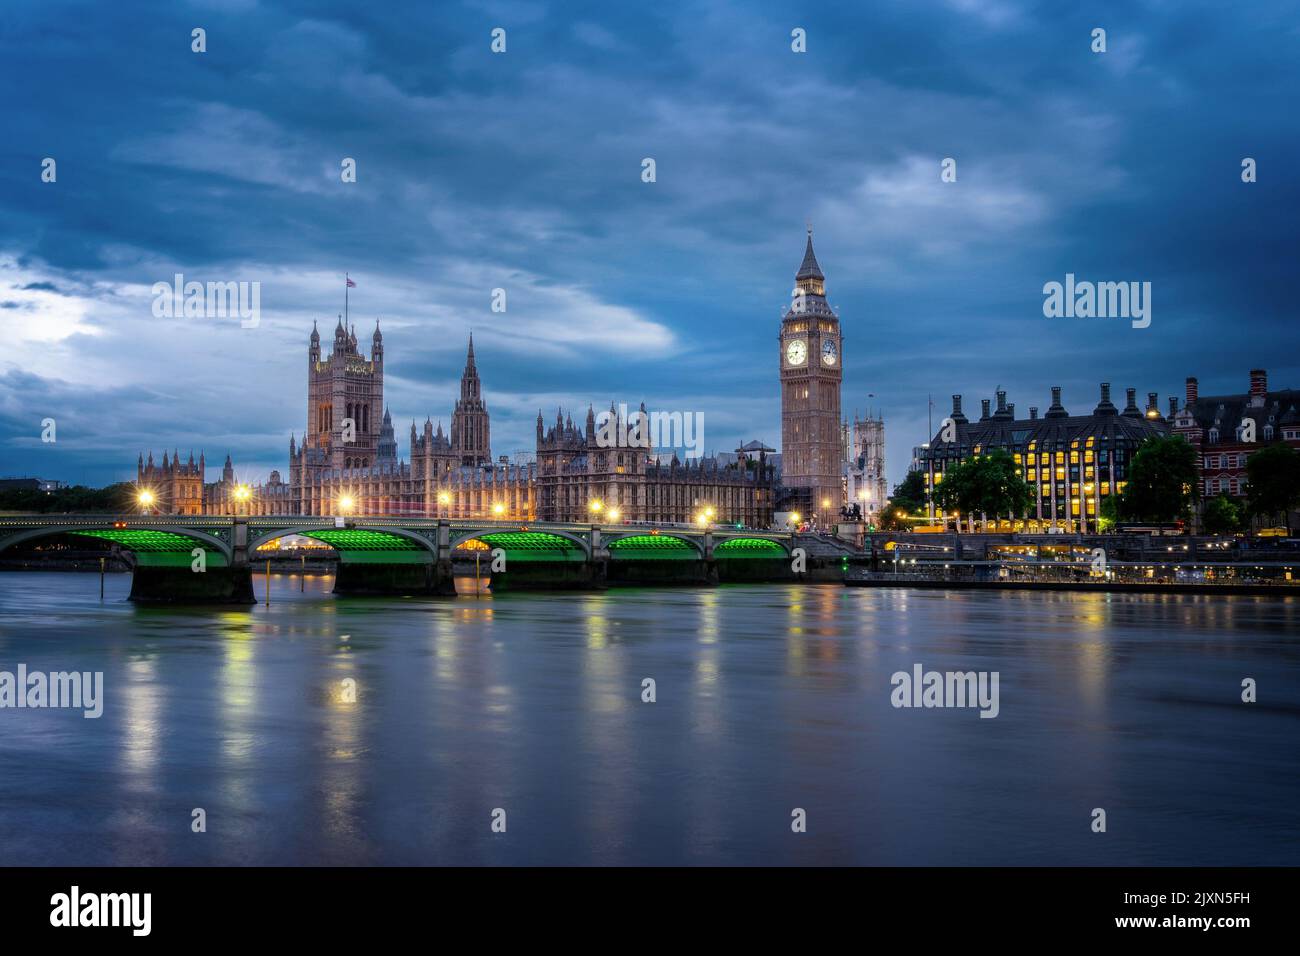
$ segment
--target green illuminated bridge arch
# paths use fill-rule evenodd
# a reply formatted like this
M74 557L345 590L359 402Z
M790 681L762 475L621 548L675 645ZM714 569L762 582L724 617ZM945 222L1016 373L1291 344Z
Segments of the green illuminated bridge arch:
M144 566L189 566L192 561L194 548L202 548L207 565L213 567L226 566L231 561L232 551L227 541L223 540L219 528L186 527L114 527L128 522L110 517L87 521L73 521L63 518L34 525L28 524L15 527L9 519L0 520L0 551L23 542L61 535L110 542L133 554L138 564Z
M341 560L351 563L413 564L428 563L435 552L435 543L417 532L400 528L321 527L318 523L317 527L282 527L275 530L258 529L255 537L251 534L246 548L251 556L259 547L273 540L296 534L316 540L335 548Z
M153 563L173 560L164 556L190 554L196 546L208 551L208 560L234 561L237 549L250 555L269 540L297 534L328 544L350 560L375 562L381 559L420 562L439 548L438 528L445 528L445 546L453 549L475 539L521 560L579 560L591 557L594 533L613 559L677 560L706 557L706 541L711 541L711 557L781 557L790 554L789 533L671 527L659 529L555 523L521 526L509 522L394 518L358 518L341 527L327 525L319 518L297 516L244 518L119 515L62 516L0 516L0 550L33 539L64 534L109 541ZM243 539L236 542L236 525L243 525Z
M794 539L789 533L678 526L656 527L567 523L515 524L511 522L391 517L332 518L320 516L225 517L126 515L49 516L0 516L0 552L27 541L59 535L111 543L127 554L136 571L132 581L132 599L249 603L255 599L249 571L260 560L256 549L270 541L292 535L306 536L334 548L339 557L334 586L337 593L411 593L454 594L453 560L471 541L506 555L506 567L492 570L493 587L603 587L608 583L715 583L719 581L785 580ZM195 549L204 552L204 567L194 567Z

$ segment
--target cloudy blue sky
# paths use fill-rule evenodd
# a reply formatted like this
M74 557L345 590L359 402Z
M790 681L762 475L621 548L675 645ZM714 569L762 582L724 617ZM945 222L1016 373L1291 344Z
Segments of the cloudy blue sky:
M776 337L810 219L830 298L845 326L843 408L884 412L892 483L925 433L927 393L941 416L956 391L974 408L1000 384L1021 409L1047 405L1050 385L1059 384L1072 411L1095 405L1098 381L1180 395L1185 375L1199 375L1203 392L1245 390L1249 368L1267 366L1273 387L1300 387L1296 297L1300 19L1294 3L1137 2L1076 4L970 0L834 3L336 2L328 0L179 0L164 3L7 0L0 8L0 323L0 472L96 483L132 477L138 450L232 453L243 478L285 467L288 436L305 428L306 345L313 317L332 330L347 270L357 283L351 313L363 342L380 316L387 350L387 390L404 458L410 419L448 419L472 326L498 454L530 448L536 411L621 400L703 413L710 450L753 438L780 443ZM1152 282L1153 323L1043 317L1042 284L1070 273L1097 280ZM260 281L262 322L153 317L151 285L178 272L195 281ZM507 288L508 313L490 311L491 288ZM1242 157L1258 160L1258 183L1241 183ZM940 182L942 158L958 160L958 182ZM190 52L192 28L207 29L207 53ZM357 183L339 181L342 158L356 158ZM1092 28L1107 30L1107 53L1090 52ZM641 182L642 158L657 160L657 183ZM490 52L493 28L506 29L507 53ZM57 159L57 183L41 182L43 158ZM57 443L39 441L45 417L57 420ZM791 52L793 28L807 30L807 53Z

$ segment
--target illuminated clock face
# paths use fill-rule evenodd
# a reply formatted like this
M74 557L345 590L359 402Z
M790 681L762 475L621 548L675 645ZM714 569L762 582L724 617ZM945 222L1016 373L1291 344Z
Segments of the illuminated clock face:
M807 346L805 341L801 339L795 339L788 343L786 350L786 355L787 363L792 366L797 366L801 365L805 362L807 355Z
M828 339L823 342L821 353L821 357L823 364L830 366L835 364L837 357L835 344L833 340Z

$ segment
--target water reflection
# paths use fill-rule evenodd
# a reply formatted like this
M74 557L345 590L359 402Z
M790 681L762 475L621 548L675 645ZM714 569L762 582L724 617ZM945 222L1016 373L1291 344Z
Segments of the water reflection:
M1284 864L1300 836L1293 791L1300 758L1291 742L1300 701L1300 602L1251 598L908 591L809 586L695 588L400 600L335 599L326 579L308 580L304 593L273 580L276 604L238 611L142 611L122 602L125 582L100 606L94 575L0 575L0 666L19 661L105 671L105 717L17 710L0 713L0 842L11 861L79 865L118 863L837 863ZM898 710L889 705L890 674L917 664L940 670L997 670L1001 675L1001 715L984 721L971 710ZM1124 805L1131 821L1102 842L1081 838L1075 806ZM1238 702L1241 676L1266 676L1269 693L1255 706ZM209 808L209 838L191 841L187 814L193 805ZM807 839L790 840L789 811L799 805L810 813ZM509 811L509 837L489 833L490 810ZM644 677L656 679L656 703L640 700Z

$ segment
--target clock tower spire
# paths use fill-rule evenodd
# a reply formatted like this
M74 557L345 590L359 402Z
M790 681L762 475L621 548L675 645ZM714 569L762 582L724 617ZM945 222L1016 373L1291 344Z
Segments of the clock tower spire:
M795 277L792 303L782 320L779 334L782 405L782 452L783 482L787 489L798 492L800 513L815 517L822 528L834 523L843 504L841 469L842 449L840 420L842 369L841 332L839 319L825 299L824 275L813 251L812 229L809 223L805 254Z

